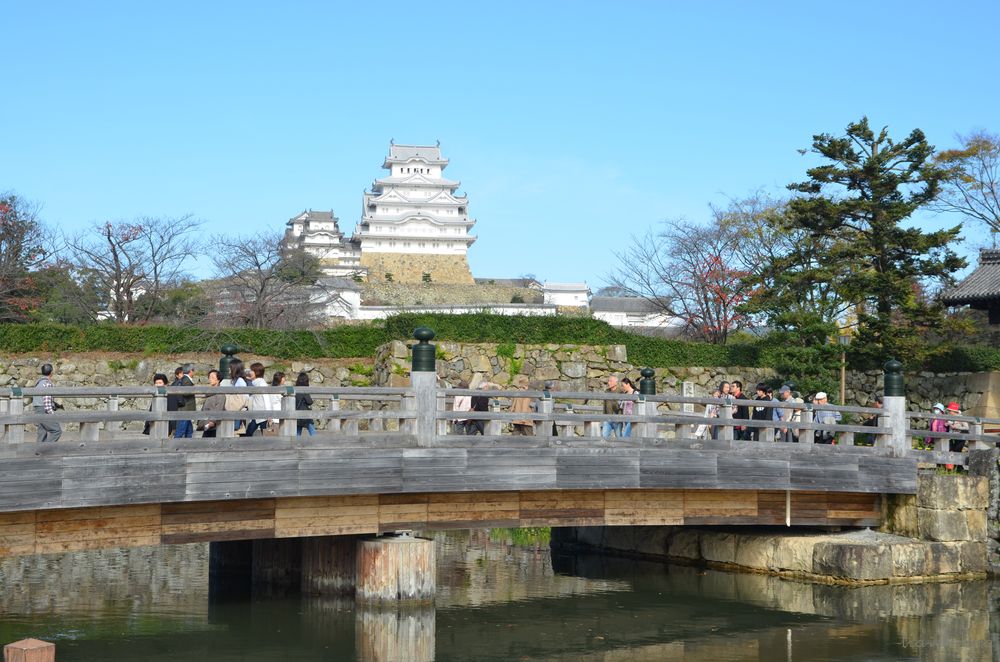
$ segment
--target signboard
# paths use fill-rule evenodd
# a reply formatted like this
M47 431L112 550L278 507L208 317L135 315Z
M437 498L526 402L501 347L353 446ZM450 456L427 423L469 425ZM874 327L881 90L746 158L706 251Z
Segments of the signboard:
M682 384L682 391L681 395L685 397L695 397L694 384L693 382L685 381ZM683 403L682 410L687 413L694 413L694 403Z

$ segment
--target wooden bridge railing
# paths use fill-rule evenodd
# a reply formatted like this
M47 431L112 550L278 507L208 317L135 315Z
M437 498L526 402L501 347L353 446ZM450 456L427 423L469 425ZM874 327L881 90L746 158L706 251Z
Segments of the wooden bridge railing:
M125 424L149 422L150 439L167 439L169 422L185 420L219 420L217 437L237 437L236 421L276 419L280 436L295 436L298 420L318 420L323 434L353 436L369 433L413 435L422 446L439 446L457 439L496 442L510 437L504 429L507 422L531 420L534 437L565 444L574 438L600 438L603 423L632 424L631 438L613 437L613 445L668 439L725 446L753 431L753 441L764 444L789 438L780 431L789 430L798 439L794 446L806 452L820 438L833 435L839 447L871 446L871 454L897 457L912 456L924 463L965 465L965 453L949 451L949 440L962 440L970 449L994 446L1000 437L984 433L984 425L1000 425L1000 420L953 416L946 419L969 422L969 433L931 432L918 427L933 415L908 411L894 434L892 418L882 409L786 402L590 392L455 389L416 383L409 388L358 387L69 387L0 389L0 441L7 444L24 443L26 427L44 420L79 426L80 441L136 437L138 432L121 429ZM280 410L206 411L167 411L168 395L205 396L219 393L280 395ZM796 410L798 421L734 419L736 407ZM487 396L490 403L489 412L452 411L454 396ZM38 413L27 404L28 399L49 395L72 406L53 414ZM459 420L485 421L483 438L450 433L449 424ZM635 406L633 415L604 415L604 400L631 400ZM295 393L312 395L321 406L312 410L296 411ZM717 408L718 418L679 410L685 405ZM836 424L816 422L818 412L838 412L846 421ZM512 398L529 398L533 411L509 412ZM916 440L933 439L934 450L915 449L912 443ZM878 425L858 425L849 421L855 417L876 418Z

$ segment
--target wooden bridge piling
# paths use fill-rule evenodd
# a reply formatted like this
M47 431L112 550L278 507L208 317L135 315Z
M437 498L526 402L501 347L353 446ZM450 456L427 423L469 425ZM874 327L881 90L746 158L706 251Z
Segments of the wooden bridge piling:
M4 662L55 662L55 644L35 639L24 639L4 646Z
M415 604L433 602L436 584L435 548L432 540L413 537L405 533L401 535L391 535L358 542L356 562L356 601L364 603L393 603L397 602Z

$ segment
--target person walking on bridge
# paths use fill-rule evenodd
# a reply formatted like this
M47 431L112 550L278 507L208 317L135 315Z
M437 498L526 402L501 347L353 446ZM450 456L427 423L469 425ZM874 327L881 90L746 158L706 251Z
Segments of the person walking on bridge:
M610 438L613 432L619 438L622 434L622 424L618 422L606 421L602 423L602 438ZM603 414L608 415L615 415L620 414L620 408L619 401L614 398L603 399ZM607 383L608 387L606 392L610 394L617 394L621 392L619 388L619 381L617 376L613 375L608 377Z
M193 437L194 425L192 420L183 420L177 422L174 436L177 438L189 438ZM193 387L194 368L192 363L186 363L181 366L182 373L177 384L178 386ZM178 411L185 411L196 412L196 399L194 394L178 396L177 407Z
M816 411L814 419L815 423L827 425L835 425L839 423L842 417L841 412L834 410L824 409L820 409ZM836 435L835 431L823 430L818 432L816 439L816 443L825 444L836 444ZM813 399L815 405L823 406L828 405L828 397L826 393L821 391L816 393Z
M37 426L37 442L57 442L61 436L62 428L58 421L38 421ZM51 395L33 397L33 405L37 414L53 415L59 407ZM40 367L41 377L35 384L35 388L50 388L54 386L51 377L53 370L52 364L45 363Z

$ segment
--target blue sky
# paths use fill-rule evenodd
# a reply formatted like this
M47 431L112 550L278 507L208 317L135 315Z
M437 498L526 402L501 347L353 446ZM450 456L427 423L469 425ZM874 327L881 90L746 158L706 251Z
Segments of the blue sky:
M4 36L0 43L6 99L0 105L0 187L41 203L43 221L71 230L102 220L191 213L205 220L206 235L282 230L287 219L304 208L333 209L348 234L360 216L362 191L384 172L379 168L390 142L441 144L451 178L462 180L479 239L469 251L475 276L508 277L529 273L553 281L585 280L598 287L630 237L669 218L705 219L709 206L760 189L779 194L816 161L795 151L809 146L813 133L837 133L864 114L899 138L920 127L939 148L954 146L954 134L981 128L1000 133L1000 86L996 85L1000 2L693 2L405 3L262 2L3 2ZM925 215L916 220L927 229L958 221ZM206 276L213 247L206 239L200 270Z

